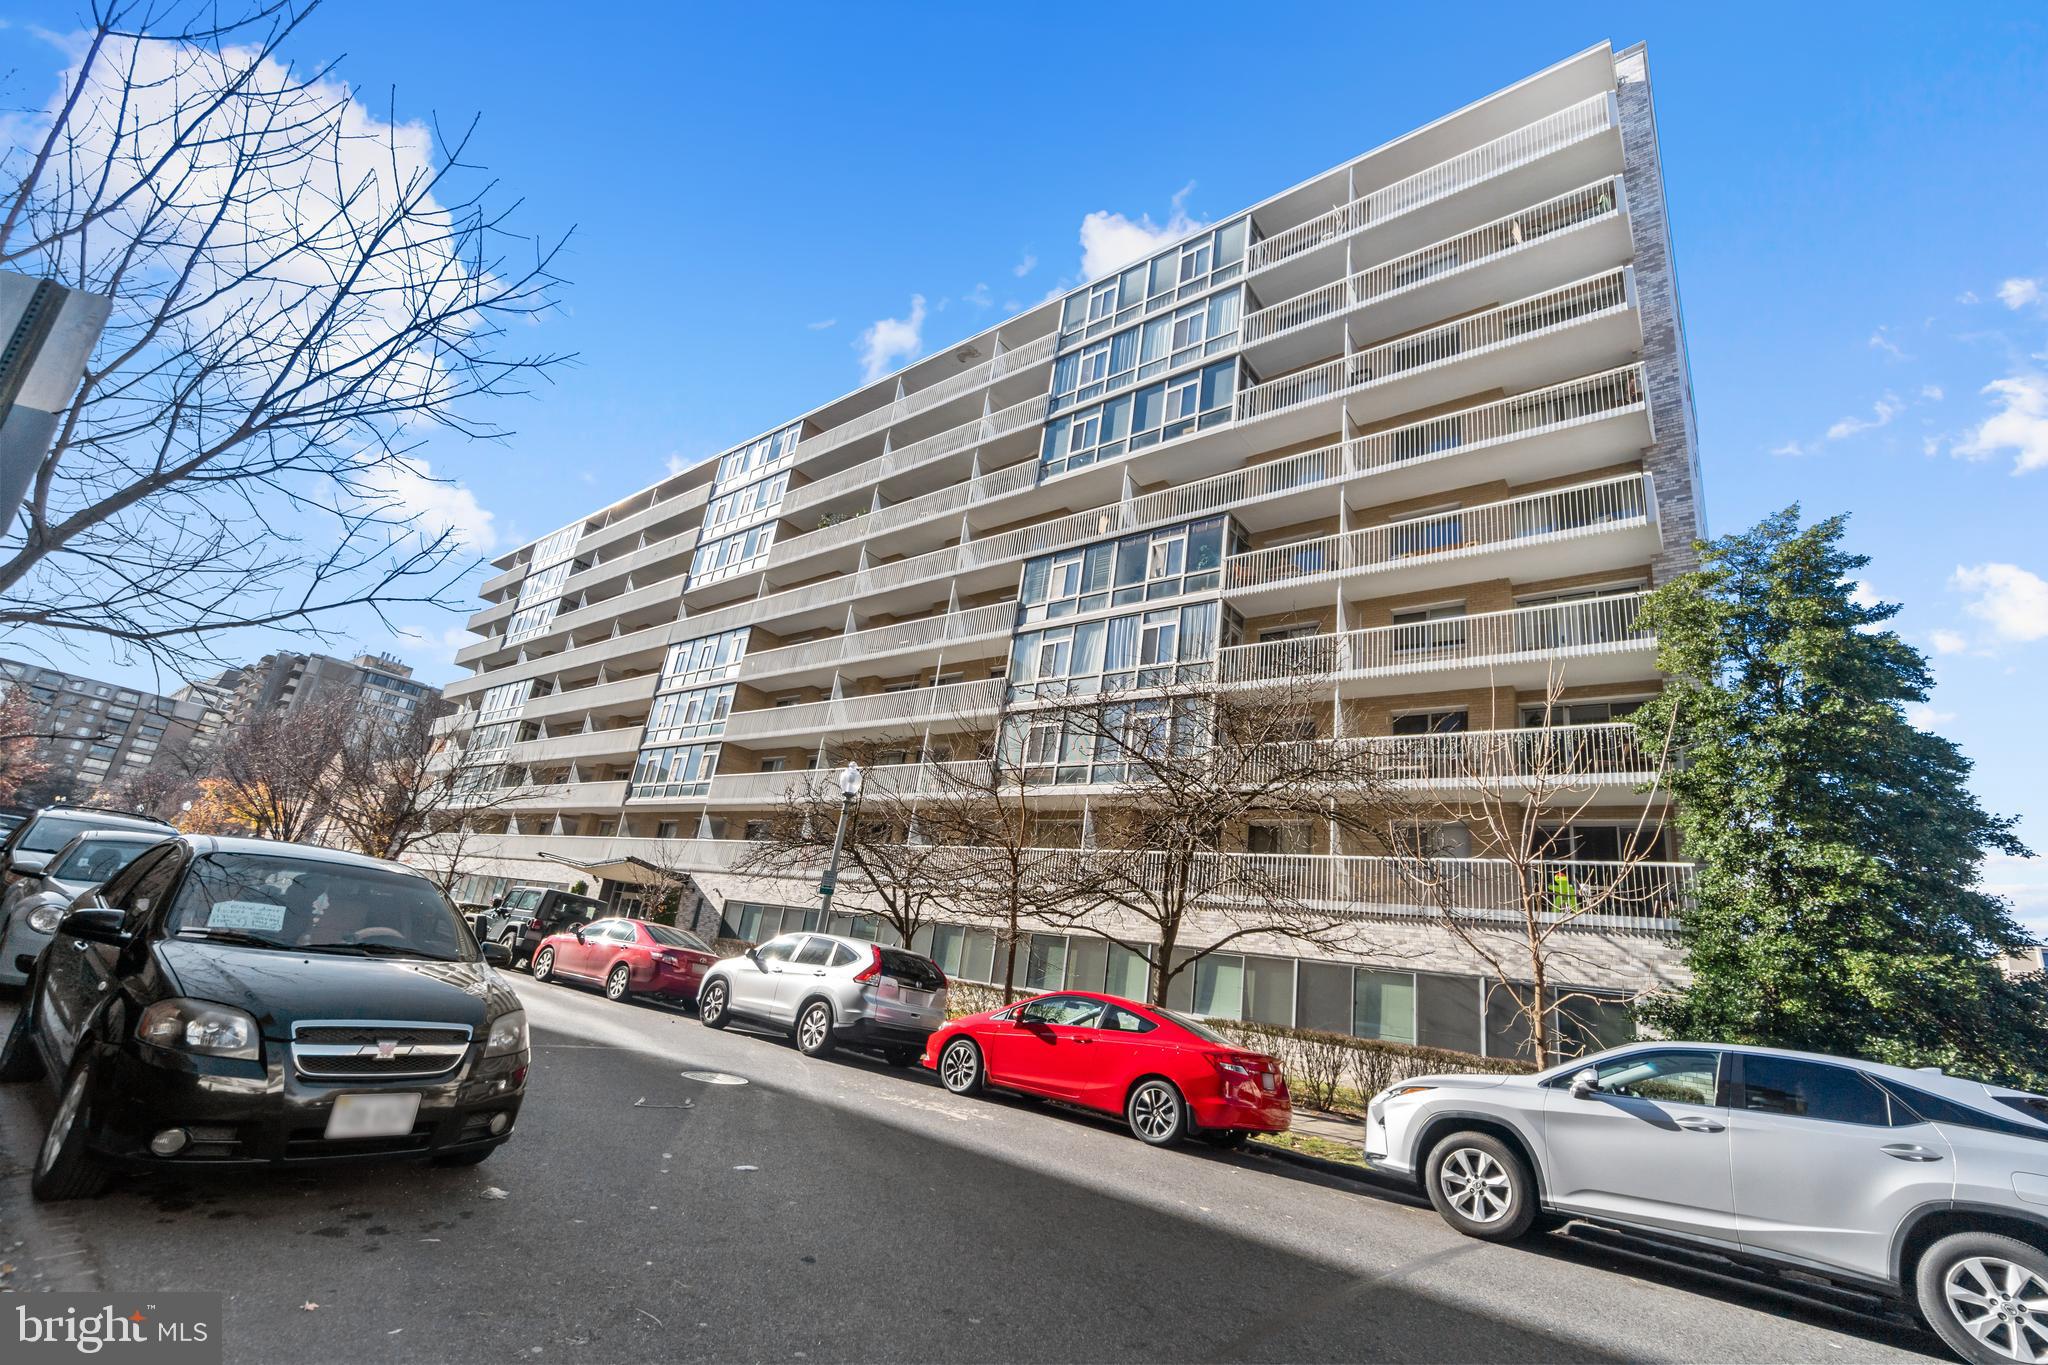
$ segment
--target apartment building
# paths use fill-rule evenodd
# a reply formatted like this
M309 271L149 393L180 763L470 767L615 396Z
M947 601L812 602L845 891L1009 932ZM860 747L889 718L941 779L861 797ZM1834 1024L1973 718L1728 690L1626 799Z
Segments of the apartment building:
M1551 831L1558 858L1610 864L1642 817L1644 767L1623 717L1661 684L1635 612L1642 593L1689 568L1701 521L1690 393L1645 51L1599 45L803 415L504 556L484 586L450 720L526 794L487 816L476 886L580 880L630 894L637 860L687 865L730 933L756 939L818 922L816 878L742 878L733 863L783 792L857 736L911 736L901 761L868 779L914 785L929 762L958 759L948 736L1014 712L1043 683L1116 685L1160 664L1197 665L1221 687L1303 675L1328 691L1334 737L1380 736L1419 764L1461 733L1566 725L1596 754L1570 827ZM1248 938L1180 977L1179 1001L1201 1011L1503 1054L1522 1046L1513 1012L1478 962L1378 860L1310 832L1253 829L1220 856L1287 858L1345 914L1377 927L1374 949L1351 954ZM1652 817L1653 860L1635 871L1666 890L1637 914L1574 928L1568 985L1621 995L1673 979L1688 867ZM1136 990L1143 967L1095 936L1044 932L1030 939L1025 985ZM997 969L993 935L968 924L941 926L923 943L954 976L988 981ZM1037 827L1050 847L1088 842L1087 774L1049 790ZM1430 836L1486 884L1487 851L1451 821ZM834 924L860 929L862 904L852 888L834 904Z
M413 679L411 667L390 655L363 653L346 660L319 654L280 651L190 687L224 700L225 725L230 726L266 709L288 715L320 696L354 693L369 714L395 722L437 702L441 690Z
M0 658L0 691L20 689L37 707L38 754L49 769L20 799L39 803L59 800L83 804L105 789L116 789L159 766L175 764L181 750L191 743L204 714L198 703L77 675L31 662Z

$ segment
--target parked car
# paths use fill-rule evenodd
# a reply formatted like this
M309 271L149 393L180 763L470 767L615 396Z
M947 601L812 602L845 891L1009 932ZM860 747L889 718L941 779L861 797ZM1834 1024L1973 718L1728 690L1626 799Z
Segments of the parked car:
M530 899L524 897L515 909L508 894L504 919L493 938L510 949L514 966L529 967L542 941L555 934L567 932L611 915L611 907L595 899L554 889L520 888L514 890L537 891Z
M531 974L541 982L558 977L602 984L607 998L621 1002L636 994L695 1004L704 972L719 959L712 948L694 935L674 927L627 918L600 919L571 931L548 936L536 951Z
M891 1065L907 1066L918 1060L930 1035L945 1022L948 986L944 974L930 958L905 949L818 933L793 933L717 962L704 974L698 997L698 1015L706 1026L721 1030L737 1018L789 1031L804 1054L822 1058L840 1044L877 1052Z
M34 812L35 808L16 804L0 805L0 839L27 821Z
M57 805L40 809L0 841L0 887L11 886L20 878L40 873L54 854L77 835L89 829L141 829L167 836L175 832L169 824L145 815L87 806Z
M0 895L0 985L24 985L36 958L49 942L60 919L80 893L114 876L143 850L164 841L165 831L150 829L93 829L77 834L55 854L41 872L19 878Z
M954 1020L931 1037L922 1060L954 1094L973 1095L992 1087L1038 1095L1122 1116L1135 1136L1153 1146L1167 1146L1191 1135L1221 1147L1241 1143L1250 1132L1284 1132L1291 1124L1291 1098L1278 1061L1238 1045L1198 1020L1174 1011L1113 996L1063 991Z
M108 882L82 895L41 957L0 1054L0 1081L48 1076L60 1098L30 1173L34 1197L57 1200L92 1194L112 1166L161 1168L310 1163L416 1155L467 1166L486 1159L514 1131L530 1060L525 1014L509 985L491 969L506 956L497 944L481 951L439 889L411 868L332 850L257 840L180 835L146 851Z
M1369 1102L1365 1154L1373 1168L1417 1181L1448 1224L1474 1238L1509 1240L1545 1220L1583 1218L1700 1246L1733 1258L1887 1292L1911 1301L1955 1353L1970 1361L2035 1360L2048 1353L2048 1098L1949 1076L1836 1057L1771 1049L1672 1042L1622 1047L1529 1076L1447 1075L1406 1080Z

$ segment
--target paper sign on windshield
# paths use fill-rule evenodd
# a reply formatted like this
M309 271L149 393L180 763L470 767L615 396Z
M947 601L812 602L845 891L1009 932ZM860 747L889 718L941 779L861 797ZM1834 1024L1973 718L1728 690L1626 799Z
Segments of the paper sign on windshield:
M206 927L212 929L249 930L275 932L282 929L287 907L277 903L240 900L228 900L215 903L210 909Z

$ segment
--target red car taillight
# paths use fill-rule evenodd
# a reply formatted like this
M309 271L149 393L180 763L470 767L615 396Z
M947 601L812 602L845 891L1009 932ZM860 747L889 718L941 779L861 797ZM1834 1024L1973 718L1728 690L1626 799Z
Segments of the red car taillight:
M1251 1078L1256 1078L1271 1067L1266 1059L1254 1055L1220 1052L1208 1052L1203 1055L1220 1072Z
M856 982L864 984L869 984L879 979L881 972L881 956L878 948L871 947L872 959L869 965L856 974L852 979Z

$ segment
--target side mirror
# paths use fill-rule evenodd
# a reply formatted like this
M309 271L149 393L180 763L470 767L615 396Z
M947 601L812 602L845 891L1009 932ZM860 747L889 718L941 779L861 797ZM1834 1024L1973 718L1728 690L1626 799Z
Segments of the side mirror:
M1597 1072L1590 1067L1573 1074L1568 1092L1574 1099L1587 1099L1599 1090Z
M482 945L482 952L485 962L492 967L510 967L512 962L512 954L509 946L501 943L491 942Z
M581 944L586 942L584 930L582 926L577 926L572 931L577 942Z
M74 910L65 915L58 925L58 935L118 947L126 947L130 941L130 935L123 930L123 913L117 910L98 908Z
M756 947L749 947L744 950L743 956L748 960L758 969L766 970Z

